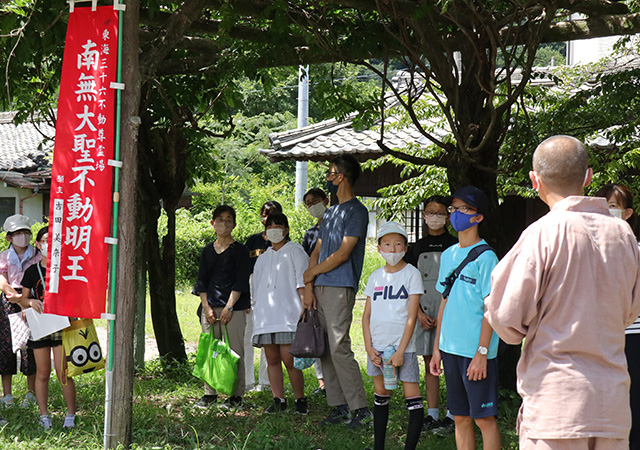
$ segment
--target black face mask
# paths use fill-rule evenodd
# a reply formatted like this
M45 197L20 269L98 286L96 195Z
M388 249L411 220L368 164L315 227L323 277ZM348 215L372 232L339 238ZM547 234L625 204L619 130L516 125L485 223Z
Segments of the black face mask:
M337 190L338 192L339 185L335 185L334 186L333 181L327 181L327 185L326 187L328 192L333 195L337 195Z

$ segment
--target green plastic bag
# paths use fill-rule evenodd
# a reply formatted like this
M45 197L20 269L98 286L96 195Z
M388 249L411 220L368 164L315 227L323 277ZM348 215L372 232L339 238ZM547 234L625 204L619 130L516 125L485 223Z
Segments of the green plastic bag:
M196 362L193 371L193 375L204 381L220 393L227 395L233 395L236 389L238 381L237 367L239 359L239 355L229 347L227 327L224 328L224 340L219 340L214 337L212 325L209 333L201 333L196 358Z

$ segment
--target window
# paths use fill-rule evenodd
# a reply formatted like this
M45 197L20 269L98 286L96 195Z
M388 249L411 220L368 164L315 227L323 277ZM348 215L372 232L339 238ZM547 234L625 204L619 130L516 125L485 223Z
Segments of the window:
M413 210L405 210L403 214L403 224L408 234L408 239L409 243L413 243L422 238L425 231L424 223L422 217L422 210L420 207Z
M16 199L13 197L0 197L0 227L8 217L16 213Z

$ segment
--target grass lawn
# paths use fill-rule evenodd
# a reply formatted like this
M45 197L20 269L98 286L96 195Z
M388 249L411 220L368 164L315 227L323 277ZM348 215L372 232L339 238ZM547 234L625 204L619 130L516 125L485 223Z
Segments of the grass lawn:
M309 398L310 413L306 416L298 416L290 410L278 415L267 415L263 411L271 402L270 392L250 392L244 399L244 406L241 410L230 412L213 407L207 410L196 409L193 404L203 393L202 383L191 375L191 367L162 372L158 361L148 362L144 370L136 374L134 388L133 449L308 449L339 450L362 449L373 446L373 428L352 431L341 425L321 429L317 424L329 411L323 396ZM51 411L55 426L48 432L42 431L38 425L37 407L25 409L15 406L0 411L9 424L0 429L0 449L102 449L103 435L104 371L94 374L87 374L76 378L79 410L76 429L70 433L62 432L62 423L66 410L58 382L51 380ZM399 390L392 398L387 443L389 449L403 449L408 415L402 394ZM197 342L200 332L195 312L198 298L186 293L178 295L178 309L183 333L187 342ZM500 425L504 449L518 448L514 428L518 404L517 394L501 404ZM362 369L368 398L372 407L373 385L371 380L364 372L366 355L364 348L360 323L364 302L358 301L354 310L354 319L351 334L354 351ZM455 449L454 436L438 437L423 432L418 448L440 450ZM18 406L26 391L26 383L23 375L14 378L14 394ZM313 369L307 369L305 373L306 391L310 394L317 386ZM147 334L153 334L148 316ZM289 386L287 396L292 404L292 394ZM440 394L444 400L444 389Z

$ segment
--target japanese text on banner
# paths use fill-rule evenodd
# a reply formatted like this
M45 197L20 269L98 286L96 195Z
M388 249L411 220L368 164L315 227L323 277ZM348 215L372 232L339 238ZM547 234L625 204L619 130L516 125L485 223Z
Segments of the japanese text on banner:
M76 317L95 318L104 312L108 271L108 248L103 239L110 235L112 171L106 163L113 155L115 127L115 94L110 84L116 81L118 16L111 6L103 6L92 12L90 7L76 8L70 14L63 62L54 153L50 212L51 236L49 250L49 271L45 301L45 310L52 313Z

